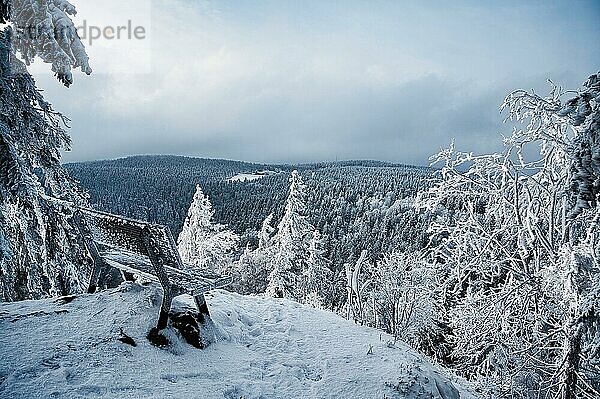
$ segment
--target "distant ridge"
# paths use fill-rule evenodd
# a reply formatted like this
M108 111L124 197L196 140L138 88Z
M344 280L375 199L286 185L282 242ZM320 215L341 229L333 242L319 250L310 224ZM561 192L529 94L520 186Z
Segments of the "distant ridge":
M384 167L411 168L423 170L432 170L430 166L415 165L403 163L397 163L386 161L367 159L310 162L288 163L260 163L220 158L197 157L176 155L150 154L148 155L134 155L112 159L72 162L67 163L64 165L76 165L80 164L99 165L137 166L148 161L159 163L170 163L174 162L187 163L223 164L227 163L241 167L258 168L278 168L284 170L290 170L294 168L301 169L317 169L331 167Z

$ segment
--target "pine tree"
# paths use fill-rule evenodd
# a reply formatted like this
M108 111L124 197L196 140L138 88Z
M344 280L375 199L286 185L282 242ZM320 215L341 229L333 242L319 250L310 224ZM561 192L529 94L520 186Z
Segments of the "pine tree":
M214 213L209 199L203 192L198 184L182 230L178 238L178 249L183 261L192 265L203 264L207 262L206 255L204 251L205 248L201 244L207 241L214 231L212 220Z
M305 185L299 173L295 170L291 173L289 192L283 217L278 225L276 234L273 238L273 252L272 266L266 292L269 296L290 298L301 301L300 277L305 269L308 256L308 241L314 229L309 222L306 216Z
M86 198L60 164L60 149L68 149L70 141L65 129L67 118L52 109L37 89L23 62L17 58L17 51L28 64L38 55L46 62L52 62L59 80L68 85L73 81L69 69L77 64L91 73L82 45L78 48L76 37L59 37L60 44L49 32L69 25L70 20L64 13L74 14L74 9L67 1L54 1L2 1L0 8L0 20L10 25L0 32L0 299L10 301L73 293L83 290L89 270L89 263L86 250L77 231L70 224L71 210L48 197L55 197L78 203L86 203ZM23 27L35 27L45 33L35 37L24 37ZM58 52L68 43L75 48L77 62L69 57L75 53Z
M203 192L198 184L182 230L178 238L178 249L182 259L186 264L221 272L229 267L233 257L233 253L239 242L239 237L224 226L213 222L214 211L208 197Z

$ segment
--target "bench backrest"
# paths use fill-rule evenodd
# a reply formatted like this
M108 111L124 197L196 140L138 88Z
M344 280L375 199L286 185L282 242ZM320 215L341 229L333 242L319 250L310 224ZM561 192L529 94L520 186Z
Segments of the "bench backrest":
M126 251L149 259L153 264L161 269L173 270L178 274L186 269L181 259L174 239L168 227L137 220L100 211L80 207L79 211L84 220L85 227L89 232L93 241L97 244L116 250ZM152 275L151 270L140 270Z
M89 291L94 293L102 265L108 265L136 274L144 274L152 279L160 282L164 289L165 297L172 296L171 286L174 285L196 293L202 293L212 289L222 288L232 283L232 276L223 276L210 270L185 265L182 261L172 234L168 227L91 209L49 196L43 196L55 205L71 209L73 213L73 221L81 233L94 263L94 267L90 281Z
M80 213L85 221L85 227L92 235L91 239L96 243L116 251L129 252L144 258L150 262L135 262L135 266L129 267L149 275L154 275L163 283L161 276L166 273L172 282L180 286L201 286L205 289L220 288L232 283L231 277L223 276L213 271L195 266L187 266L182 261L175 241L170 229L166 226L154 224L100 211L79 207ZM128 265L120 265L121 269L126 269Z
M144 222L85 208L79 208L94 241L99 244L118 249L123 249L143 256L147 256L147 249L143 238L144 230L152 228L151 224Z

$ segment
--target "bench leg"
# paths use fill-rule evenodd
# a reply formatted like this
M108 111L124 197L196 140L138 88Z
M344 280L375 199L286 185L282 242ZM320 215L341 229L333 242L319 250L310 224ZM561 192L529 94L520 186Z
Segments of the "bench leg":
M85 237L86 243L86 247L88 251L92 258L93 267L92 272L88 286L88 293L92 294L96 291L101 273L104 267L104 262L95 243L89 237Z
M95 263L94 262L93 269L92 276L91 276L87 291L90 295L91 294L95 293L97 288L100 272L100 267Z
M158 320L157 327L158 330L161 330L167 327L168 321L168 311L167 311L163 309L165 308L161 307Z
M210 319L210 315L207 304L205 299L204 294L199 294L194 297L200 316L200 322L203 323L207 320L205 319Z
M163 299L160 311L158 324L157 327L159 331L167 327L168 321L168 314L170 310L172 300L174 296L170 282L164 266L168 261L163 256L157 243L157 238L148 226L146 226L141 233L141 237L146 249L149 258L153 266L155 273L159 280L163 288Z
M167 327L169 319L169 312L173 297L169 289L165 289L161 305L159 312L159 316L157 326L153 328L151 328L147 336L148 340L154 345L161 348L167 347L169 343L168 339L160 332Z
M157 325L158 330L161 330L167 327L170 309L173 297L172 293L165 289L164 290L163 298L159 314L159 317Z
M216 328L210 316L209 310L205 299L204 294L194 296L195 302L198 308L199 313L199 317L201 338L201 342L202 348L206 348L208 346L212 343L216 341Z
M104 262L95 243L91 232L80 210L73 213L72 222L79 232L83 240L83 242L88 252L92 259L92 271L89 282L87 291L91 294L96 291L100 274L104 266Z

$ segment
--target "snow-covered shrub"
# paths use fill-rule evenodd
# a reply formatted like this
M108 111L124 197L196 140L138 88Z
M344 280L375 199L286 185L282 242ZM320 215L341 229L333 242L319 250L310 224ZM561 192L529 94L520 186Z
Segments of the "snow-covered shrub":
M374 325L387 331L400 339L425 352L431 352L430 338L438 331L436 302L434 290L434 277L428 265L421 254L407 254L400 252L394 252L383 257L375 266L373 272L371 294L374 304Z

